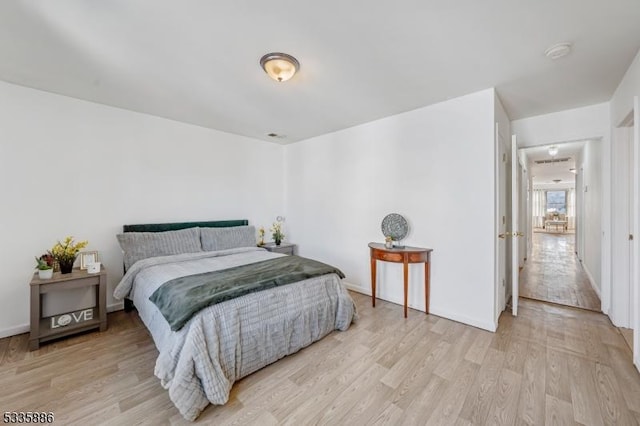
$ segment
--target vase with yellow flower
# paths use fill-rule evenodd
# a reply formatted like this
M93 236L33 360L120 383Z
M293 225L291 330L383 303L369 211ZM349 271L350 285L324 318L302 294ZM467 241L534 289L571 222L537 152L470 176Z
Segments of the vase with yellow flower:
M88 245L88 241L74 242L73 236L68 236L62 242L58 241L49 252L52 257L57 261L60 267L60 272L63 274L72 273L73 265L79 252Z
M265 242L264 241L265 231L264 227L261 226L258 230L258 235L259 239L257 245L259 246L263 246Z

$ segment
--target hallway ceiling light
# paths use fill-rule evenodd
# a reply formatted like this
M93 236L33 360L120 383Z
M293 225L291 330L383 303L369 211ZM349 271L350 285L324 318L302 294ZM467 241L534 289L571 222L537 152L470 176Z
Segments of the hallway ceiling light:
M548 151L549 155L553 157L557 155L558 154L558 150L557 146L550 146L548 149Z
M550 47L545 51L545 55L552 60L556 60L563 57L568 55L571 51L571 43L565 42L559 43L554 45Z
M269 53L263 56L260 60L260 64L265 72L273 79L279 82L287 81L292 78L299 69L300 65L297 59L290 55L276 52L277 53Z
M561 179L553 179L553 182L556 183L556 184L561 182Z
M575 168L570 168L569 171L574 174L577 174L577 172Z

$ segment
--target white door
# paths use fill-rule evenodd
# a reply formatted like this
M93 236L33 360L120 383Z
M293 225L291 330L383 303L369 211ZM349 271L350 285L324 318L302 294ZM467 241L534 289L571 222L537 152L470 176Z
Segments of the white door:
M632 248L634 256L632 260L633 273L631 287L631 322L634 330L633 339L634 345L633 352L634 362L637 368L640 372L640 241L640 189L639 185L640 173L640 104L638 96L634 97L634 113L633 136L634 158L634 166L632 175L634 180L633 217L633 225L632 230L634 238Z
M635 268L636 260L634 256L635 240L636 235L635 226L637 206L637 202L635 193L636 189L637 170L635 162L635 142L633 132L633 127L630 127L629 138L629 174L630 180L628 189L629 205L628 239L629 243L628 248L629 252L628 256L629 260L629 304L628 308L629 316L629 328L634 328L634 310L635 300L634 296L635 284Z
M509 295L506 286L506 264L507 260L506 241L507 230L506 226L507 202L506 189L507 171L506 167L507 161L504 139L496 122L495 147L495 151L496 159L495 163L496 185L496 191L498 195L496 198L496 209L497 213L496 217L497 243L495 249L495 256L496 262L495 266L496 278L496 307L495 318L497 319L505 308Z
M505 240L507 233L507 153L502 135L497 131L496 139L498 146L498 159L497 163L498 171L498 215L497 219L498 239L498 252L497 256L498 262L498 310L496 318L500 316L500 312L504 311L508 297L507 290L507 245Z
M518 168L519 162L516 135L513 135L511 146L511 183L511 236L512 240L511 249L512 251L511 256L512 290L512 314L517 317L519 290L519 249L518 238L523 234L518 230L519 222L519 214L518 210L519 202Z

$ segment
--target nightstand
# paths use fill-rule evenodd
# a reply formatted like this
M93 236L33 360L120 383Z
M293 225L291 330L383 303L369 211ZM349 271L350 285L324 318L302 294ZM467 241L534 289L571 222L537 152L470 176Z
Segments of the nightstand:
M106 293L107 275L103 265L100 273L90 274L85 270L75 269L69 274L63 274L55 272L52 279L40 280L36 272L30 283L31 294L30 301L30 330L29 347L31 351L39 348L40 343L92 329L107 330ZM42 319L42 295L48 293L95 286L96 298L96 306L89 308L48 317Z
M296 245L294 244L282 242L279 246L276 246L275 243L266 243L259 247L261 247L271 252L275 252L290 255L294 255L295 253Z

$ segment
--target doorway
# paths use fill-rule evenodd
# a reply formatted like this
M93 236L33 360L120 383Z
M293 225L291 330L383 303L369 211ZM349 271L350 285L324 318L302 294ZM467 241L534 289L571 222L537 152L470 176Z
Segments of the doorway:
M584 229L597 224L596 234L601 219L599 209L590 208L600 203L600 167L592 167L600 160L599 141L588 140L520 149L529 170L528 177L527 215L530 225L528 235L530 251L520 275L520 296L526 298L597 311L602 311L597 282L593 279L600 276L600 262L584 263L585 255L582 242L594 236ZM596 249L589 248L589 260L600 254L600 244Z

